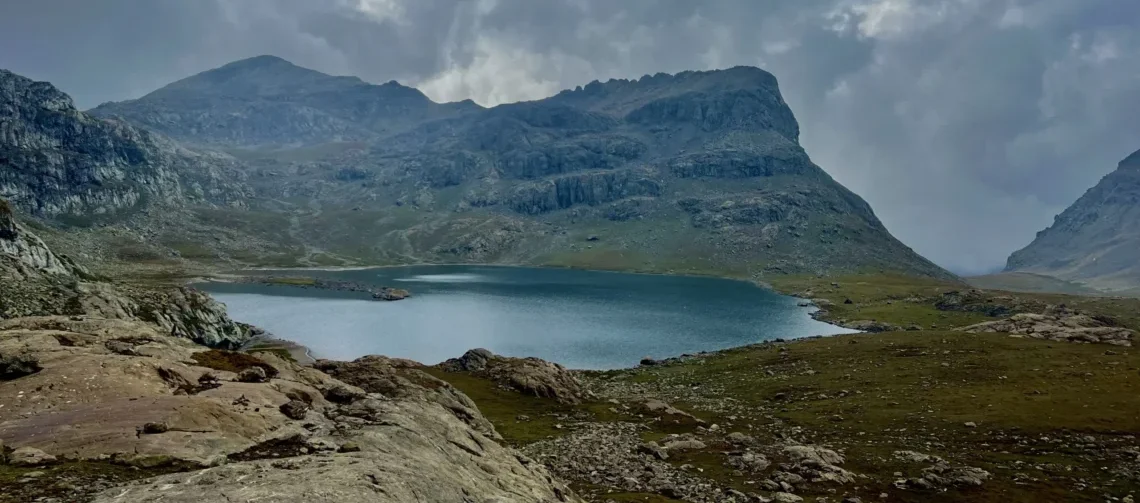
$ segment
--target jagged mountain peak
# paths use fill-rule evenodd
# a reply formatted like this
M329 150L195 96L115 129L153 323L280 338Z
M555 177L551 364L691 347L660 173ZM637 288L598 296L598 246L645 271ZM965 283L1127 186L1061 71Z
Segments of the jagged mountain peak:
M31 79L4 69L0 69L0 103L5 102L12 105L17 101L34 106L34 108L47 111L73 113L77 111L73 99L50 83ZM0 119L6 115L20 113L22 107L11 106L4 110L0 110Z

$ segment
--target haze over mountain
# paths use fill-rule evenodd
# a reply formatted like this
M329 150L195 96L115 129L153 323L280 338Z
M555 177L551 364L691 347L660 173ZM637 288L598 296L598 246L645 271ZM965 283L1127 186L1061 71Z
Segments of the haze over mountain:
M1140 292L1140 150L1120 162L1116 170L1107 175L1056 218L1052 226L1040 232L1031 244L1010 256L1006 271L1022 271L1043 274L1112 292Z
M772 74L750 67L592 83L545 99L484 109L471 103L438 104L398 82L372 86L352 77L332 77L267 56L237 62L173 83L138 100L102 105L91 114L157 130L186 144L226 149L240 172L233 178L249 185L257 196L242 201L247 208L169 202L186 216L137 218L130 223L152 238L147 242L190 258L290 265L327 265L361 263L470 262L564 265L602 268L727 274L739 277L874 269L949 276L892 237L863 200L840 185L811 161L799 143L799 127Z

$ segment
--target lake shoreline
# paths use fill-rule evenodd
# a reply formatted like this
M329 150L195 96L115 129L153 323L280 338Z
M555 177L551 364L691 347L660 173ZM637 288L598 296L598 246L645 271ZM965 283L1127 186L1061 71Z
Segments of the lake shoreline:
M853 333L846 328L817 315L821 310L817 305L814 310L807 310L802 298L796 307L798 316L804 316L838 330L830 333L821 333L799 336L784 336L764 341L758 341L701 351L687 350L683 352L652 354L653 360L662 361L698 354L706 354L733 350L774 341L785 342ZM427 264L426 267L485 267L495 269L519 269L566 270L596 273L627 274L679 278L695 278L724 279L736 282L744 281L752 287L790 299L796 299L796 295L789 295L775 290L770 285L733 278L705 275L649 273L627 273L619 271L596 270L562 267L533 267L513 265L489 264L453 264L449 266L442 264ZM288 282L272 282L273 275L268 277L269 281L256 275L244 274L221 274L203 278L201 283L223 283L260 284L275 287L291 287L302 289L312 288ZM256 268L247 271L287 271L294 274L290 278L317 278L303 273L380 270L408 268L418 266L379 266L356 268ZM568 361L567 367L582 371L612 370L638 368L641 357L637 357L611 366L592 367L587 364L580 368ZM298 353L309 358L314 358L313 349L279 334L272 334L277 342L286 342L295 346ZM447 358L459 356L464 351L471 348L463 348ZM366 354L385 354L382 350ZM514 356L539 356L519 354ZM439 358L433 354L432 359ZM355 357L366 356L362 354Z

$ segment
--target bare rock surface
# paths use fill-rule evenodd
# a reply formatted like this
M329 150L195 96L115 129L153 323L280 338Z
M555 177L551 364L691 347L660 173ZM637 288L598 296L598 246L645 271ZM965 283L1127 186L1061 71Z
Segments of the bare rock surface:
M971 333L1008 333L1019 336L1058 341L1113 344L1120 346L1131 346L1137 334L1134 330L1114 325L1113 321L1077 313L1061 308L1052 308L1042 314L1026 313L1017 314L1002 320L980 323L959 329Z
M458 358L451 359L440 364L440 368L450 372L469 372L492 380L527 395L553 399L563 403L574 404L580 403L585 398L585 394L578 379L568 370L561 365L536 358L515 358L496 355L485 349L473 349Z
M364 386L365 390L316 369L301 367L268 353L252 355L212 350L181 337L172 337L154 324L116 319L56 316L0 320L0 355L17 355L39 369L0 380L0 441L11 451L10 464L33 467L58 461L102 462L145 468L165 466L193 470L135 482L95 495L98 502L363 501L469 501L572 502L580 500L540 465L496 442L494 429L465 395L417 369L416 362L375 357L349 363L321 362L320 366Z
M476 431L493 438L501 438L490 421L485 418L471 399L451 385L419 369L423 366L415 361L379 356L366 356L351 362L341 362L325 360L318 360L313 367L338 379L374 393L379 393L389 397L427 401L439 404Z

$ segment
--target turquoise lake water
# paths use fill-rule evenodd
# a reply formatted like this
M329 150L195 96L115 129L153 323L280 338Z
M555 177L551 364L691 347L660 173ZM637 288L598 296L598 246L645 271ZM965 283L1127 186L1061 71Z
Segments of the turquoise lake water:
M262 327L278 337L308 346L315 357L348 360L374 353L434 364L480 346L508 356L535 356L578 369L608 369L635 366L642 357L664 358L689 353L717 350L775 339L846 333L851 331L810 319L811 308L797 307L797 299L780 295L745 282L701 277L643 275L562 269L473 266L414 266L345 271L291 271L280 275L313 276L409 289L414 296L398 302L373 302L367 294L271 285L214 283L198 285L227 305L232 318Z

